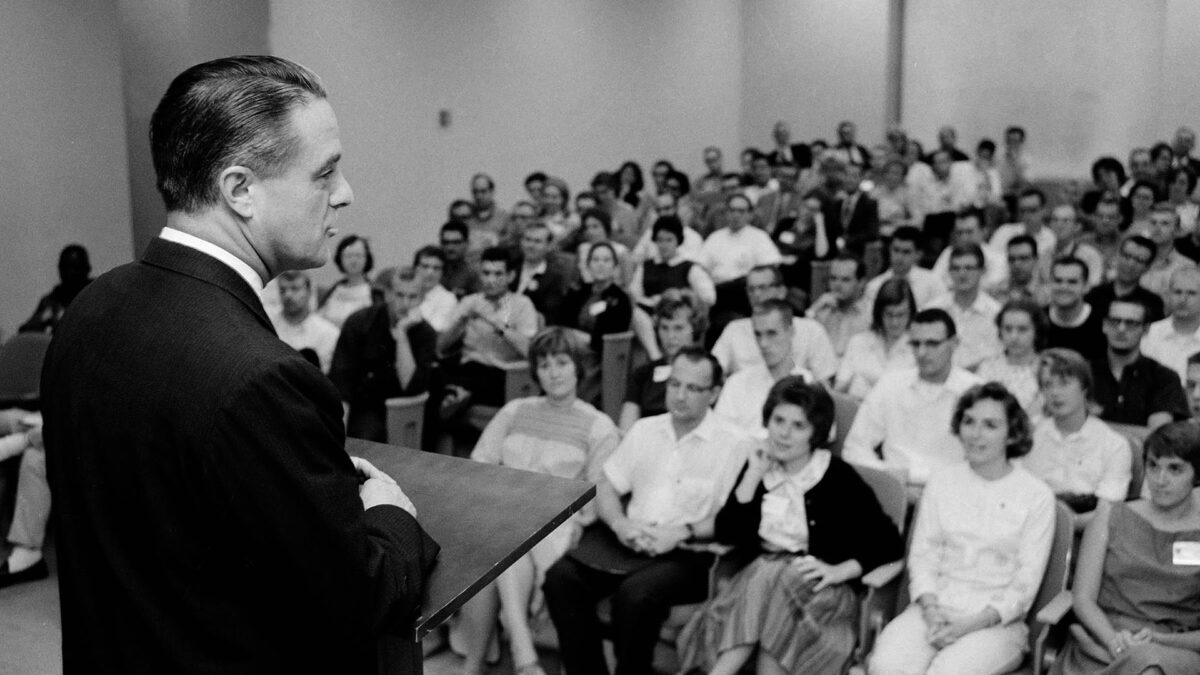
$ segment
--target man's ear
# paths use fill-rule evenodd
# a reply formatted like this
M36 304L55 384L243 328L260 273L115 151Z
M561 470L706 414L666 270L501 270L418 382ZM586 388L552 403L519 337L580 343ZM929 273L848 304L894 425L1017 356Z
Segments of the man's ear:
M245 219L251 218L255 213L254 195L252 189L258 182L257 176L251 169L238 165L228 167L222 171L218 178L218 186L221 199L229 208Z

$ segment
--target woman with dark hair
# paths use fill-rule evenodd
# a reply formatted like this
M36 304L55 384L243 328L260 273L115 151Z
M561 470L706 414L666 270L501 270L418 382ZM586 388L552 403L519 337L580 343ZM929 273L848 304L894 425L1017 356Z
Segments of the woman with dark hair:
M1028 646L1026 617L1045 572L1056 523L1054 497L1048 486L1011 460L1028 453L1032 443L1029 421L1017 399L999 383L990 382L969 388L957 402L951 428L962 444L966 461L937 471L927 483L918 508L908 558L909 594L913 602L883 629L870 660L871 675L925 672L952 673L1007 673L1019 665Z
M630 330L633 307L629 297L616 283L618 260L616 250L611 242L599 242L589 248L586 260L591 282L583 284L569 292L564 300L561 321L562 325L579 329L590 336L590 346L595 354L600 354L604 335Z
M535 336L530 343L529 360L543 395L518 399L507 403L488 424L471 454L473 460L572 479L599 482L603 463L619 442L616 426L609 418L577 396L578 383L583 372L584 349L569 330L561 327L548 327ZM467 604L462 614L468 654L463 673L482 673L485 669L484 658L499 608L501 622L508 636L517 675L542 675L530 628L530 606L541 607L542 602L533 602L547 569L578 541L582 529L596 518L590 503L531 549Z
M1006 303L996 315L995 320L1003 352L983 361L976 372L981 380L1000 382L1019 400L1032 421L1036 422L1042 415L1042 400L1039 394L1038 377L1038 352L1045 346L1047 319L1039 306L1033 300L1017 299Z
M684 227L677 216L662 216L656 220L651 231L656 253L635 267L629 287L630 292L637 304L649 312L663 299L688 288L695 297L709 307L716 301L716 290L711 278L703 267L679 253L679 248L684 238Z
M872 322L869 330L853 335L849 339L834 381L837 390L862 399L885 372L897 369L916 367L916 361L908 342L908 328L916 311L916 302L909 285L904 279L888 279L880 288L874 299L872 310Z
M1150 220L1150 214L1154 206L1159 200L1159 189L1154 183L1143 180L1137 180L1131 187L1128 198L1124 201L1124 207L1129 225L1127 229L1127 234L1140 234L1144 236L1148 236Z
M340 328L344 322L351 314L372 304L372 288L368 275L373 268L373 258L367 239L356 235L350 235L340 240L333 260L344 276L321 294L318 311L325 318Z
M1200 499L1195 488L1200 482L1200 426L1193 421L1169 423L1155 430L1145 441L1145 474L1149 497L1130 502L1101 502L1083 537L1072 590L1074 615L1078 623L1071 626L1069 643L1052 671L1061 675L1101 674L1106 675L1191 675L1200 672Z
M652 200L652 195L646 190L643 172L640 166L637 162L631 160L623 163L617 173L619 183L618 198L639 211L647 206Z
M1117 158L1109 156L1102 156L1093 162L1091 169L1093 188L1084 193L1079 206L1083 212L1089 214L1094 213L1095 209L1101 198L1106 192L1119 195L1121 187L1125 184L1127 179L1124 166Z
M757 673L841 673L856 643L857 597L852 583L868 570L901 557L904 545L896 528L882 510L872 490L850 466L826 449L834 419L834 402L822 386L806 384L801 376L789 376L773 385L762 411L768 434L767 444L749 457L736 486L715 521L715 539L757 556L682 630L678 642L684 672L707 668L711 674L733 675L753 656Z
M580 225L578 215L571 212L570 207L570 193L567 183L560 178L548 177L541 190L540 209L541 218L551 232L553 244L561 248L563 242L571 238Z
M586 283L591 283L593 279L588 263L591 248L595 243L608 243L615 251L618 262L616 279L622 287L628 282L631 272L630 251L628 247L612 239L612 218L608 213L600 209L591 209L581 214L580 240L576 252L580 279Z

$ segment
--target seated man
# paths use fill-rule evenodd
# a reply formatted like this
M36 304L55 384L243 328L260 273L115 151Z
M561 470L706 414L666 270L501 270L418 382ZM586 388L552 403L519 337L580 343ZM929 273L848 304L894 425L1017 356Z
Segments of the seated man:
M1178 268L1195 266L1194 262L1175 250L1175 239L1180 236L1179 215L1170 204L1161 203L1154 206L1150 216L1148 235L1157 247L1156 254L1147 271L1142 275L1140 282L1143 287L1157 294L1165 303L1168 298L1168 284L1172 273Z
M930 270L917 266L924 242L922 231L912 226L901 226L894 231L889 247L890 268L867 283L865 294L869 306L873 304L875 296L883 283L892 278L903 278L908 282L919 308L923 308L936 298L945 293L947 288L938 275Z
M1133 298L1145 305L1149 313L1148 322L1152 323L1165 317L1164 303L1161 297L1143 286L1141 280L1156 257L1158 248L1151 239L1138 235L1134 235L1122 240L1112 265L1115 274L1112 280L1101 283L1095 286L1085 295L1085 299L1101 317L1107 316L1108 305L1116 299Z
M338 342L329 376L342 395L347 436L387 443L387 432L385 400L393 397L417 395L429 390L431 373L436 359L437 333L423 318L420 310L421 284L412 268L392 272L382 281L386 302L357 311L346 320Z
M534 221L524 228L520 241L521 256L517 273L510 285L511 290L529 297L537 311L542 314L547 324L556 324L561 320L559 315L568 292L575 286L578 276L574 265L562 253L551 250L551 232L544 222Z
M648 362L633 369L629 376L618 425L623 436L638 419L666 413L666 383L670 373L670 361L684 347L699 344L704 332L707 318L703 309L689 296L683 296L677 299L672 298L664 299L655 309L654 324L656 337L663 353L663 358Z
M819 380L827 381L836 374L838 363L836 354L829 338L821 324L812 319L795 316L792 320L794 332L792 343L792 356L796 364L808 370ZM740 318L728 323L713 346L712 352L725 370L731 374L748 366L762 363L762 355L755 342L753 325L750 318ZM746 293L753 312L769 300L784 300L788 295L778 268L770 265L754 267L746 277Z
M470 254L469 227L463 222L452 220L444 224L440 229L439 240L440 247L445 257L442 278L442 285L453 293L458 299L479 291L479 273L477 261Z
M958 345L954 353L954 364L959 367L974 370L984 361L1002 352L995 320L1001 308L997 301L982 291L981 280L985 272L986 259L979 244L959 244L951 247L949 270L952 280L952 291L932 301L928 307L944 309L953 320L958 332Z
M1065 257L1078 258L1086 264L1089 287L1103 282L1105 262L1104 257L1096 247L1083 240L1083 225L1075 206L1068 204L1060 204L1052 209L1050 217L1050 227L1056 237L1056 249L1050 259L1055 260Z
M753 267L761 265L773 265L781 262L781 255L768 233L750 224L753 219L753 208L749 199L743 194L733 194L726 199L727 219L726 226L711 233L706 240L702 248L699 262L708 270L715 283L719 285L739 280L746 276Z
M504 372L500 365L525 360L530 341L538 329L537 311L529 297L508 290L516 278L517 262L507 249L493 246L482 253L480 267L481 292L466 296L459 303L446 330L438 336L438 352L445 357L461 342L462 354L456 367L451 365L446 376L448 395L442 403L457 408L464 404L468 396L477 404L499 407L505 403ZM447 414L452 414L452 410L443 410Z
M1134 298L1118 299L1110 304L1102 327L1108 341L1105 355L1091 362L1095 388L1095 399L1101 408L1100 417L1106 421L1147 427L1151 430L1177 419L1185 419L1188 415L1188 407L1178 374L1140 353L1140 342L1146 330L1148 312L1145 306Z
M1025 468L1048 484L1054 492L1078 514L1075 520L1076 530L1082 530L1091 519L1098 500L1125 501L1131 480L1131 452L1128 440L1089 412L1093 388L1092 372L1087 360L1071 349L1053 348L1043 352L1039 358L1038 375L1039 388L1045 400L1048 416L1040 420L1034 428L1032 452L1019 460Z
M458 298L441 284L446 264L445 252L437 246L425 246L418 250L414 256L413 267L416 273L420 292L420 315L437 332L443 331L448 325L450 317L457 305Z
M722 367L699 347L687 347L674 356L667 385L667 414L638 420L605 463L595 505L601 522L587 528L579 545L547 570L544 588L546 603L557 632L564 670L569 674L608 673L596 605L603 598L612 594L612 636L618 672L649 673L658 633L672 606L702 601L707 595L711 555L687 548L694 539L712 538L715 519L751 449L749 437L709 409L721 391ZM630 496L626 507L621 504L624 495Z
M281 304L279 312L272 314L270 318L277 334L282 341L303 354L323 371L327 373L330 368L334 351L339 337L339 329L326 319L312 310L311 298L312 290L311 281L307 273L300 271L287 271L280 274L277 280Z
M1040 274L1040 265L1036 240L1028 235L1018 235L1009 240L1007 247L1007 273L1004 282L991 290L991 295L1002 304L1017 300L1028 300L1044 307L1050 302L1050 291Z
M1175 371L1183 382L1187 377L1187 362L1189 357L1200 350L1200 267L1184 267L1175 270L1170 279L1168 301L1171 312L1167 318L1150 324L1141 342L1141 350L1144 355Z
M980 381L970 372L953 366L953 355L958 343L954 322L943 309L928 309L917 312L910 327L910 343L918 368L886 372L868 394L860 407L844 443L843 456L847 461L868 466L905 469L911 484L923 485L933 471L963 459L963 449L951 430L951 420L956 403L963 392ZM875 449L882 446L881 454Z
M1089 360L1102 357L1105 349L1105 339L1102 330L1102 315L1092 306L1084 301L1084 293L1088 283L1088 267L1081 259L1067 257L1056 260L1051 267L1051 301L1047 311L1048 319L1045 338L1045 346L1067 348L1076 351Z
M1007 251L1007 243L1013 238L1023 234L1033 237L1037 243L1037 247L1043 261L1048 261L1057 247L1057 238L1053 231L1047 226L1046 199L1045 193L1038 188L1030 187L1021 192L1017 202L1020 222L1010 223L999 226L992 235L989 245L998 252L1003 253Z
M0 567L0 588L24 582L48 578L49 572L42 551L50 509L51 496L46 477L46 459L42 436L40 415L33 414L27 424L22 424L22 429L0 438L0 462L21 453L14 514L7 539L13 549Z
M715 408L716 412L759 439L766 439L766 430L762 419L764 403L773 384L788 375L800 375L810 382L814 379L809 371L799 366L793 358L792 345L795 333L792 306L785 301L772 298L758 305L750 319L762 362L742 368L728 378Z
M824 327L832 342L836 355L841 357L851 336L869 329L872 319L871 312L872 306L867 303L864 295L866 266L862 260L847 254L841 254L830 262L828 280L829 291L815 300L806 312L806 316L816 320Z
M986 271L981 282L985 292L992 294L996 289L1004 287L1007 281L1008 269L1005 252L997 251L986 245L981 212L974 209L957 214L951 235L952 245L979 245L984 254ZM933 272L937 274L947 288L953 285L949 269L950 257L953 246L948 246L938 256L932 268Z

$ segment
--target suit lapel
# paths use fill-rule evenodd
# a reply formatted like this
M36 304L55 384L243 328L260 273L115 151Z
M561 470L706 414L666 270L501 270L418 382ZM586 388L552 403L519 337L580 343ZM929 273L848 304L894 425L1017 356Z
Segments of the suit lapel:
M274 328L266 314L260 299L243 278L227 265L209 255L183 245L156 237L148 245L142 259L142 263L179 273L215 286L229 293L239 300L255 317L264 327L274 333Z

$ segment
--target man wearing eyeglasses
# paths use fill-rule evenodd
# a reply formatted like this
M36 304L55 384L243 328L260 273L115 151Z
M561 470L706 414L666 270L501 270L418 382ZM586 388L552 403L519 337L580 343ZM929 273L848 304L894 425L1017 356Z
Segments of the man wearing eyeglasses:
M981 290L981 281L986 271L987 261L979 244L957 244L950 249L948 270L952 283L952 290L931 302L929 306L944 309L954 321L959 335L959 345L954 355L954 364L963 368L974 369L985 360L1002 352L995 323L995 319L1001 308L999 303Z
M1108 342L1105 356L1091 361L1095 387L1095 400L1102 408L1100 416L1104 421L1148 427L1152 430L1174 420L1188 418L1189 409L1179 376L1172 370L1141 353L1140 344L1146 331L1148 314L1145 305L1133 298L1117 299L1110 304L1102 327Z
M1018 211L1021 221L1002 225L998 227L991 237L989 244L992 249L1005 254L1008 241L1014 237L1023 234L1031 236L1035 239L1043 259L1047 264L1057 246L1057 237L1047 225L1046 200L1045 194L1037 188L1028 188L1023 191L1018 199Z
M873 467L907 470L909 484L923 485L931 473L942 467L963 459L962 447L951 431L951 420L955 404L962 393L981 380L973 374L952 364L958 341L954 320L943 309L926 309L915 314L910 329L909 343L918 367L885 373L868 394L859 409L844 444L843 457L850 462Z
M649 673L658 634L672 606L702 601L707 596L710 554L688 548L689 541L712 538L716 512L722 506L753 446L747 434L709 409L721 392L722 370L718 362L699 347L685 347L673 358L665 396L668 413L640 419L631 427L620 445L605 462L595 501L600 522L587 528L578 546L548 569L544 585L546 603L557 632L564 670L570 675L608 674L596 604L605 597L612 596L612 635L618 672Z
M1141 278L1149 268L1157 253L1157 245L1148 238L1138 235L1127 237L1121 244L1114 265L1115 276L1112 280L1095 286L1085 296L1085 300L1101 318L1106 316L1111 303L1119 299L1133 299L1144 305L1148 312L1148 322L1153 322L1164 318L1164 302L1159 296L1143 287L1140 283Z

